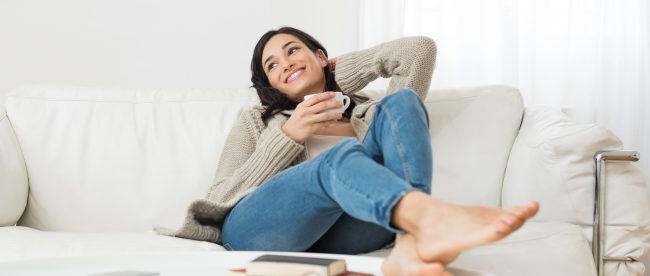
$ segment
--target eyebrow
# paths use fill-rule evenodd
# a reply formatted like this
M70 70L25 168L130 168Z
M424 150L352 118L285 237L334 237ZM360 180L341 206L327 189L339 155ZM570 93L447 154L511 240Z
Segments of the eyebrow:
M295 41L290 41L286 43L282 46L283 51L288 45L290 45L291 43L295 43ZM275 56L272 55L270 56L264 61L263 65L265 68L266 63Z

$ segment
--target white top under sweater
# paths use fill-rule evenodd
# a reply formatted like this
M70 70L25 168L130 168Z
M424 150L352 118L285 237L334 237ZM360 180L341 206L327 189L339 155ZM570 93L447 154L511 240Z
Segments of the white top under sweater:
M331 148L337 143L343 139L348 138L352 138L345 136L338 136L316 135L312 135L306 140L304 144L306 153L306 159L313 159L321 153Z

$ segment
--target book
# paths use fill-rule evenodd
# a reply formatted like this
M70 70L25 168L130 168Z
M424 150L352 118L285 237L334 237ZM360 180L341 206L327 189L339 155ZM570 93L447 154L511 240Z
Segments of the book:
M342 259L332 259L296 256L276 255L262 255L251 261L245 269L234 269L229 272L231 276L255 275L274 276L302 276L306 275L313 276L370 276L371 274L360 273L347 271L346 262Z
M281 275L288 276L297 275L330 276L342 274L346 271L346 264L345 260L293 256L275 255L263 255L251 261L246 268L247 275Z

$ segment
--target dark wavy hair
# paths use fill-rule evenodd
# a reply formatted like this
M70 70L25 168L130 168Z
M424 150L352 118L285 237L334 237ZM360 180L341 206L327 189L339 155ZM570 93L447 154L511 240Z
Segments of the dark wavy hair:
M265 46L272 37L278 34L288 34L294 36L303 42L312 52L316 53L318 49L322 50L326 57L328 56L327 51L317 40L310 35L300 30L290 27L283 27L276 30L271 30L265 33L259 40L255 46L251 63L251 81L253 84L251 87L255 88L262 104L265 109L261 117L265 123L273 116L285 110L291 110L296 108L297 103L293 102L284 94L271 86L263 68L262 59L262 53ZM323 68L325 79L325 91L341 91L336 82L329 64ZM350 118L352 110L356 105L353 99L350 105L343 114L344 117Z

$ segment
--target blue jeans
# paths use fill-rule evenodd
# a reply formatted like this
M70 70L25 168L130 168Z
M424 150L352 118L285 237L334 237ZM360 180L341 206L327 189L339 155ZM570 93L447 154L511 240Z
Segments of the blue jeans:
M423 104L417 95L410 89L402 89L385 97L377 104L372 123L362 143L355 139L346 139L314 158L287 169L272 177L236 205L225 220L222 231L223 246L230 250L283 251L303 251L346 254L359 254L379 249L391 243L398 230L391 223L392 209L406 193L416 190L430 192L432 169L431 144L428 129L428 116Z

